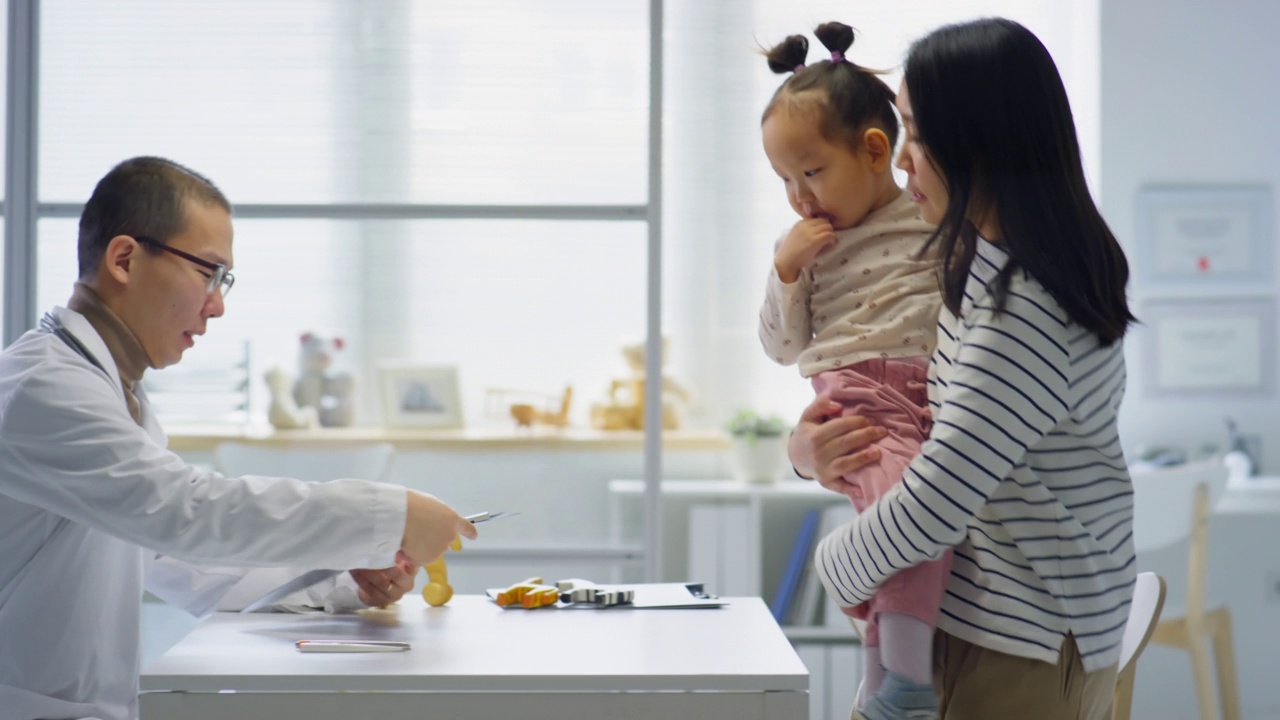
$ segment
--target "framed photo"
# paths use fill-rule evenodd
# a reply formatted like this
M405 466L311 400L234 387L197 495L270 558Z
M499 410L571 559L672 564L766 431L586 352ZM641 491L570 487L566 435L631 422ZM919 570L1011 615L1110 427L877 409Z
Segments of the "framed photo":
M1232 396L1269 397L1274 395L1276 383L1276 317L1274 300L1269 298L1200 301L1196 300L1152 300L1144 303L1141 316L1144 326L1144 369L1146 394L1156 396Z
M1170 187L1146 187L1139 191L1137 203L1137 243L1135 249L1135 278L1148 286L1180 286L1187 289L1242 290L1262 291L1270 288L1274 280L1274 251L1273 204L1271 188L1263 186L1223 187Z
M384 425L389 428L457 428L463 425L457 371L453 366L385 365L379 368Z

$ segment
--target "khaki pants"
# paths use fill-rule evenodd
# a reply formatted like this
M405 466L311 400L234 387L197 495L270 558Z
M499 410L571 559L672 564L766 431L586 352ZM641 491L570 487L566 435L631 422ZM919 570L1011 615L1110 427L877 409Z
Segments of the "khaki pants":
M1005 654L978 646L939 631L935 633L933 684L938 695L941 720L1109 720L1117 673L1115 666L1085 674L1076 643L1070 635L1064 640L1058 666Z

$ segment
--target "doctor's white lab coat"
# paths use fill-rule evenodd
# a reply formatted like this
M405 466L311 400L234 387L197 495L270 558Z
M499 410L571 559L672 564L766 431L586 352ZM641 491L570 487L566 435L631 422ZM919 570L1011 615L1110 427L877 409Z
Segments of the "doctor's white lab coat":
M7 720L38 718L90 718L132 720L137 714L140 612L144 588L198 616L210 612L246 571L210 566L390 567L403 536L406 500L403 486L352 480L316 483L258 477L229 478L193 467L171 452L142 392L138 391L145 429L136 424L128 413L116 367L104 342L84 317L63 307L52 313L101 365L99 369L58 335L38 330L29 332L0 354L0 715Z

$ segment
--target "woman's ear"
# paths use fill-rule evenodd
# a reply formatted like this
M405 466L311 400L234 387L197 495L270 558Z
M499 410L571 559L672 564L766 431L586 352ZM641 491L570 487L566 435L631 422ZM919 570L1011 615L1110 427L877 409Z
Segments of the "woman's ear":
M878 128L869 128L863 132L862 143L869 157L871 169L877 173L889 170L893 160L893 148L885 132Z
M125 235L117 235L110 240L106 249L99 272L108 275L116 282L122 285L128 284L133 264L140 250L140 244L132 237Z

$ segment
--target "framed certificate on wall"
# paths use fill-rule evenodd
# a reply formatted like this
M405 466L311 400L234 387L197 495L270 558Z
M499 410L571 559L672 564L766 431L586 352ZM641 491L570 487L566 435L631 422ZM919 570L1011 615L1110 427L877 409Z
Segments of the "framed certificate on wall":
M1267 290L1274 284L1274 214L1271 188L1266 186L1179 187L1157 186L1140 189L1137 204L1137 230L1134 275L1141 285L1213 290Z
M1150 300L1142 306L1145 390L1147 395L1158 396L1183 395L1227 395L1257 397L1272 397L1276 387L1276 317L1274 300L1268 298L1205 301L1195 300Z

